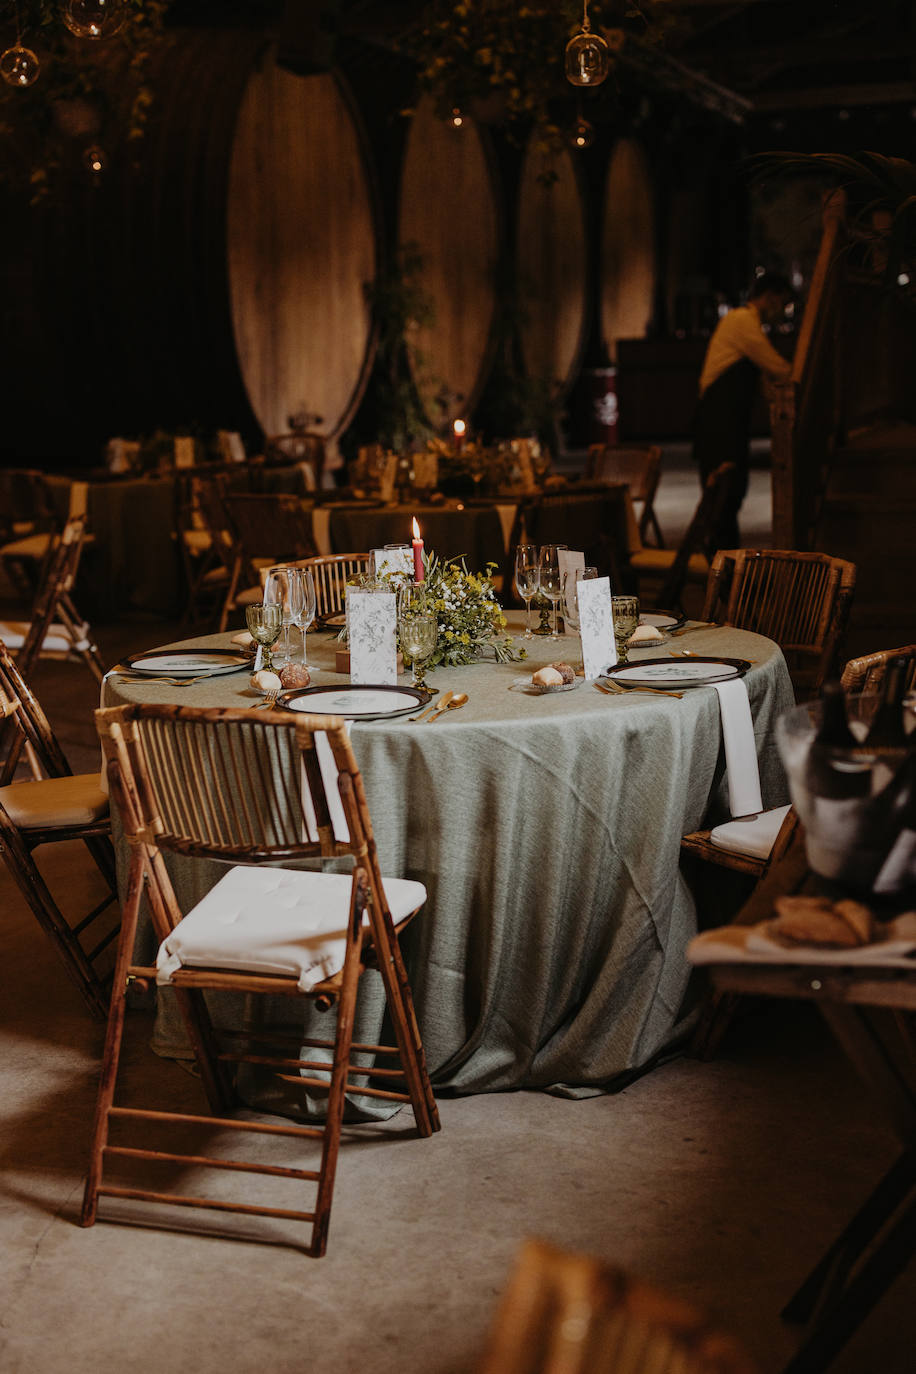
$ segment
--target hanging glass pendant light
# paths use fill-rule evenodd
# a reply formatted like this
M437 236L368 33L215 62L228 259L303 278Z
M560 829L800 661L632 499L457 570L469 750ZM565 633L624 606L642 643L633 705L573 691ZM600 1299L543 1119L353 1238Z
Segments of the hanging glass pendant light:
M583 0L583 17L581 31L570 40L565 51L565 74L571 84L581 87L593 87L599 85L607 78L610 68L610 49L602 35L591 33L588 11L588 0Z
M0 75L6 84L15 88L21 88L29 86L36 80L40 70L39 60L33 51L17 42L14 46L7 49L0 56Z
M62 17L68 29L77 37L95 39L108 37L117 32L124 20L123 0L67 0L63 8Z

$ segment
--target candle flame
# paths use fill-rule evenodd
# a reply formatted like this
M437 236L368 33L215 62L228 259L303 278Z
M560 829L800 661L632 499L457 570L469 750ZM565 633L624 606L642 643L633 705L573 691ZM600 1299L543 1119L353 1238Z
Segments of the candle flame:
M461 437L465 435L466 429L466 425L464 421L460 419L456 419L453 424L453 431L456 437Z
M415 540L420 540L420 531L416 517L412 521L413 531L413 536Z

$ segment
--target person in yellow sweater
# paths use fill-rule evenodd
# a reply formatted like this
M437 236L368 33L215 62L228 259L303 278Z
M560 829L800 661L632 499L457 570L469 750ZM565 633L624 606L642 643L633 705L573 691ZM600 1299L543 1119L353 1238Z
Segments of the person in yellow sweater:
M748 486L751 414L761 374L775 382L789 379L792 365L777 352L764 333L764 326L773 326L781 320L794 293L787 278L775 273L765 273L755 279L746 305L730 310L719 322L709 342L699 383L699 400L695 418L693 456L698 465L701 483L723 462L732 461L737 468L714 539L718 548L741 547L737 516Z

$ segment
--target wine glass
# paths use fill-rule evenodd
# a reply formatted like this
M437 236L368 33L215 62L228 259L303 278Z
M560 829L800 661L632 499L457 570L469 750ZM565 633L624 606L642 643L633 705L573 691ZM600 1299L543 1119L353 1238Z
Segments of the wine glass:
M567 627L571 628L574 632L578 632L580 627L580 619L578 603L578 584L583 581L595 579L598 575L597 567L587 566L583 569L575 569L567 571L563 577L563 595L564 619Z
M619 662L622 666L628 662L627 642L637 628L639 619L639 601L635 595L612 596L612 615Z
M539 561L539 590L552 605L552 626L550 639L559 640L557 619L558 613L558 604L563 592L559 562L560 545L549 544L541 547Z
M398 631L400 648L406 660L410 661L413 671L412 686L428 694L429 690L425 683L426 661L435 651L438 637L438 624L434 605L421 585L403 585L398 595Z
M537 594L539 581L538 550L536 545L520 544L516 552L514 580L517 595L526 602L526 626L524 638L533 639L530 618L530 605L532 598Z
M263 667L270 671L273 667L271 647L279 637L283 622L281 605L276 603L250 605L246 609L246 617L247 627L254 640L263 650Z

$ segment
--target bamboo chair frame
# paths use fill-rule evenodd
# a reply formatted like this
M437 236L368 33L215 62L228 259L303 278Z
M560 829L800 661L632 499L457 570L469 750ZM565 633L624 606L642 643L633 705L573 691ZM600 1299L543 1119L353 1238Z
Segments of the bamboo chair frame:
M318 490L322 484L326 459L326 439L323 435L308 431L296 431L271 437L266 441L265 452L268 458L296 464L302 469L307 469L310 474L310 480L306 478L306 484L312 490Z
M0 528L3 540L0 555L8 578L23 598L31 601L42 582L49 559L61 530L61 522L53 501L45 474L34 469L19 469L6 472L4 484L9 494L10 508L0 513ZM38 535L33 553L15 547L24 539L30 539Z
M560 1250L539 1240L525 1241L499 1309L479 1374L617 1374L624 1370L642 1374L754 1374L754 1366L732 1338L717 1328L695 1307L626 1274L623 1270L592 1257Z
M882 686L888 661L893 657L906 656L910 661L906 676L906 690L911 691L916 680L916 643L899 648L879 651L848 661L841 676L841 685L847 693L861 694L878 692Z
M690 574L691 558L698 554L703 555L711 566L715 550L713 545L714 531L723 508L736 470L733 463L723 463L707 478L699 501L679 547L675 550L646 550L644 564L639 553L630 558L630 570L638 578L646 576L663 579L653 604L667 610L682 612L681 600L684 586Z
M118 934L118 922L113 922L102 932L96 922L117 898L114 855L110 841L110 820L108 815L89 824L21 826L12 818L0 798L0 856L39 923L51 941L93 1016L104 1020L108 1004L107 978L98 965ZM3 736L8 740L11 734L19 746L8 749L0 770L0 789L12 784L22 746L26 745L47 778L56 779L74 775L39 703L5 645L0 640L0 715L3 719ZM31 854L39 846L75 839L82 840L109 888L109 895L72 926L49 890ZM42 779L25 785L36 788L35 798L41 800ZM82 943L83 935L94 942L87 951Z
M81 660L101 685L104 677L104 666L87 621L82 618L73 600L72 592L79 566L85 533L85 517L78 516L68 519L63 531L52 550L27 624L23 624L24 641L15 651L16 662L22 672L29 673L38 657L69 657L74 654ZM52 626L58 627L71 644L67 651L45 650L43 646Z
M316 617L340 614L345 610L346 587L351 580L368 573L370 557L368 553L346 553L342 554L322 555L295 561L292 565L312 572L316 595Z
M823 553L788 550L719 549L710 568L702 619L722 622L759 633L777 641L785 654L796 693L814 696L827 676L833 672L849 616L858 573L855 564Z
M654 445L643 448L618 448L612 445L594 444L589 447L585 477L588 482L623 482L629 487L632 500L643 504L638 527L641 540L648 545L651 530L656 547L664 548L666 543L653 506L660 478L662 451L660 446Z
M427 1137L440 1128L405 969L383 885L363 784L342 719L302 715L290 723L256 718L246 711L145 705L113 708L95 713L113 792L132 854L81 1224L94 1224L100 1195L284 1218L312 1224L308 1253L317 1257L325 1252L346 1092L413 1106L418 1132ZM141 892L147 897L156 938L164 940L182 918L162 852L247 864L350 856L353 868L344 964L340 972L303 994L294 976L182 967L171 980L213 1115L200 1117L114 1106L114 1099L128 983L155 980L156 969L132 963ZM220 1127L323 1141L319 1171L233 1163L241 1172L269 1173L318 1184L313 1211L289 1210L108 1183L102 1170L114 1155L149 1161L163 1157L150 1149L113 1147L108 1140L110 1120L213 1124L217 1116ZM203 989L314 999L319 1008L339 1007L334 1040L306 1039L307 1046L332 1051L334 1062L299 1060L287 1042L264 1053L265 1037L243 1033L221 1048L207 1012ZM285 1084L328 1091L327 1117L324 1126L278 1126L227 1118L233 1099L230 1065L257 1064L273 1068ZM359 976L369 966L379 968L397 1046L356 1044L351 1040ZM328 797L317 758L316 739L326 737L338 771L338 790L350 837L346 842L335 839ZM312 795L318 839L305 839L299 769ZM168 1159L201 1167L226 1168L224 1161L169 1153ZM350 1053L384 1055L383 1068L352 1063ZM257 1042L259 1054L238 1049L237 1039ZM301 1075L303 1070L328 1071L331 1082ZM368 1085L348 1081L355 1075Z

